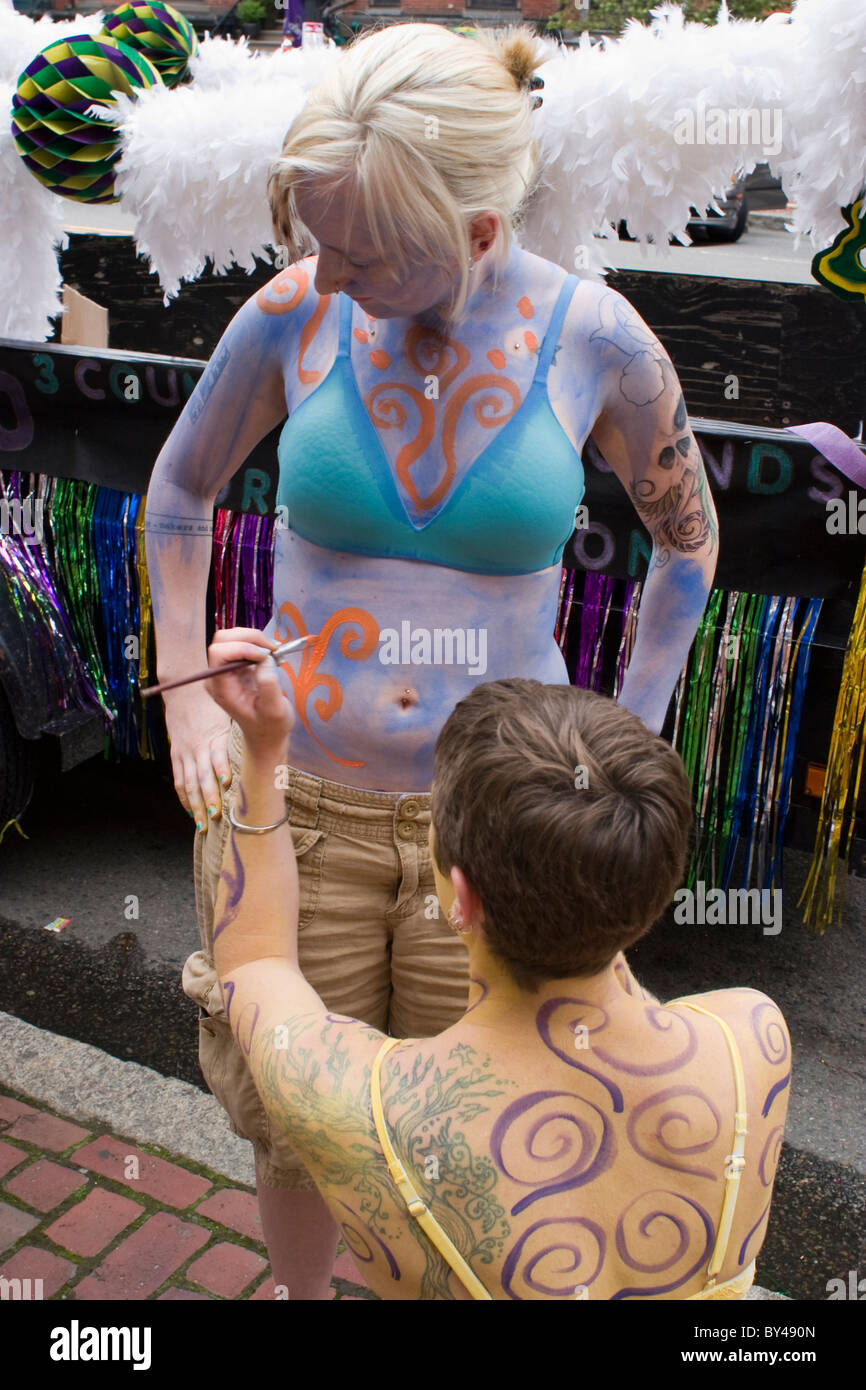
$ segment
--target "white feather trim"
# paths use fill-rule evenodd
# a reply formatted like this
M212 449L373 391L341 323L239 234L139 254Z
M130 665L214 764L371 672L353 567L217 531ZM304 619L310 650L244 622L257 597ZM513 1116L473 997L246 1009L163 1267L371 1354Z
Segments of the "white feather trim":
M761 22L733 20L722 3L716 25L686 24L677 5L661 4L648 27L632 20L620 40L593 44L585 34L574 50L540 39L552 56L543 66L544 100L535 117L543 180L521 230L521 242L532 250L583 274L599 274L605 265L603 235L622 217L636 235L666 251L669 235L684 236L691 205L701 207L723 192L734 172L766 159L798 204L791 228L819 248L829 244L844 224L840 212L866 185L866 0L796 0L792 16L777 14ZM193 84L175 89L157 88L117 102L123 149L116 182L126 210L134 213L137 248L148 256L168 298L202 272L209 257L219 273L235 262L249 270L272 243L265 191L267 171L307 94L340 59L340 49L294 49L267 57L250 51L246 42L207 38L192 62ZM0 239L4 252L6 322L20 327L56 311L56 281L43 270L63 205L28 175L6 136L0 165ZM54 25L0 8L0 79L14 84L20 71L51 38L100 27L101 15ZM731 112L723 143L711 143L709 121ZM749 128L750 112L765 122L765 137ZM26 270L39 263L32 283Z
M182 281L199 277L209 257L217 273L224 273L234 262L252 272L256 255L267 257L272 243L271 219L266 197L267 174L274 159L278 158L286 132L309 92L336 59L333 51L276 54L272 56L249 55L245 45L218 39L203 43L193 85L178 89L154 88L135 98L119 98L117 107L123 147L115 181L126 211L134 214L137 246L157 272L167 298L176 294Z
M63 201L45 188L32 176L18 154L8 122L0 127L0 325L0 337L42 342L52 334L51 320L60 310L61 279L55 247L63 244ZM3 110L10 110L14 85L0 81L0 101Z

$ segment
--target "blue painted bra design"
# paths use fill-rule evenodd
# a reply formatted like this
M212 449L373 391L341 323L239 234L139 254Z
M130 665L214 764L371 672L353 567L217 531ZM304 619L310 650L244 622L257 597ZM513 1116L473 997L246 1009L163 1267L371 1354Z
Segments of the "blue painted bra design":
M340 294L339 346L334 362L324 380L291 414L282 431L278 451L280 478L277 503L288 507L289 527L305 540L339 552L416 560L483 574L531 574L558 563L574 528L575 509L585 493L582 461L554 415L547 395L547 375L567 308L580 279L570 274L563 283L542 343L533 380L520 407L484 449L431 519L413 526L402 503L389 460L361 399L349 356L353 300Z

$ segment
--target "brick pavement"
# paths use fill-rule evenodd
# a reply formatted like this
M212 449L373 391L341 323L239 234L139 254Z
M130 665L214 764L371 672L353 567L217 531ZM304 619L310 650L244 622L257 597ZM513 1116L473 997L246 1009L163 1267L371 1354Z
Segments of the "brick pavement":
M89 1130L0 1086L0 1278L42 1281L42 1297L75 1300L264 1300L276 1297L253 1191L188 1160L149 1145L136 1144L104 1129ZM358 1270L344 1249L337 1255L332 1278L333 1299L370 1299L376 1297L358 1282Z

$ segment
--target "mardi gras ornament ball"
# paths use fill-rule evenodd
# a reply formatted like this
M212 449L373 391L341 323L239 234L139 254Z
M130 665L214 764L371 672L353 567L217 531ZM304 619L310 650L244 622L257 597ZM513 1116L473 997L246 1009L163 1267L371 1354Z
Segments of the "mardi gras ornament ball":
M78 35L49 44L21 73L12 105L12 131L17 151L35 177L55 193L84 203L105 203L119 201L114 190L114 167L120 155L119 137L114 125L90 111L93 103L112 105L115 92L131 95L163 82L158 71L142 54L126 44L100 36Z
M176 9L160 0L132 0L119 6L106 16L101 32L134 48L141 53L157 68L165 85L170 89L189 78L188 61L198 50L198 40L191 22Z

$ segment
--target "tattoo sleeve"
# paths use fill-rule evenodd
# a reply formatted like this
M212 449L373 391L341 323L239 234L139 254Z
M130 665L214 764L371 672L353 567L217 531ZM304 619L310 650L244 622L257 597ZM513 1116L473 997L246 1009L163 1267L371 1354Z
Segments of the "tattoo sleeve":
M370 1065L351 1062L359 1038L376 1041L383 1035L353 1020L317 1015L293 1019L278 1041L258 1036L258 1087L273 1122L281 1125L316 1179L355 1258L365 1262L384 1259L391 1279L401 1279L401 1252L407 1238L424 1258L421 1299L451 1299L449 1267L408 1213L390 1175L378 1141L370 1105ZM494 1076L488 1060L463 1043L453 1049L445 1065L416 1057L407 1071L384 1064L383 1097L391 1139L420 1194L431 1206L459 1251L475 1268L492 1262L501 1253L511 1227L497 1193L498 1175L490 1156L473 1151L464 1127L515 1084Z

